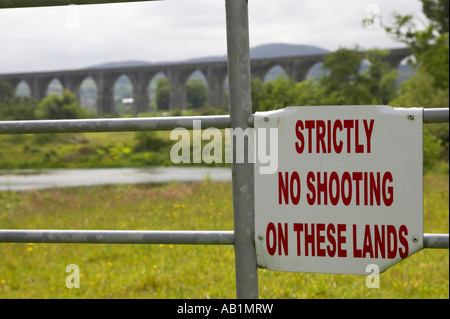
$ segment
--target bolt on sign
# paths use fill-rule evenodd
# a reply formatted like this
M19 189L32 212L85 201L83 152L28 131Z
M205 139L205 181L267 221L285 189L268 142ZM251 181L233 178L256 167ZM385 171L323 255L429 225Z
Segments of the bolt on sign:
M367 265L376 264L382 272L423 248L422 108L403 108L372 106L333 106L289 107L281 110L255 113L254 126L257 140L264 134L270 134L272 128L278 131L278 145L270 145L270 150L278 149L278 166L276 173L260 174L261 162L255 161L255 239L258 267L282 271L351 274L366 274Z

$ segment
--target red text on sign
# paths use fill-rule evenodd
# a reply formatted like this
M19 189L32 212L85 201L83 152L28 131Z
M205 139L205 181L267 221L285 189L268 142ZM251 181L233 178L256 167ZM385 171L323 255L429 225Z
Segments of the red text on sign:
M289 256L290 255L309 257L366 258L384 259L405 258L409 255L409 247L407 238L408 230L404 224L398 227L391 225L358 225L354 224L348 227L347 224L321 223L294 223L290 225L287 223L275 223L269 222L266 229L266 248L269 255ZM294 252L289 250L290 233L292 236L295 248ZM352 248L351 253L347 252L350 247Z
M310 205L331 205L335 206L341 203L348 207L352 203L357 206L363 205L366 206L392 206L394 199L393 177L391 172L350 172L346 171L340 174L336 172L310 172L306 173L306 202ZM291 172L278 172L278 205L289 204L298 205L301 201L301 194L302 184L300 174L295 171Z
M360 120L347 119L345 120L326 120L297 120L295 127L295 133L298 141L295 144L295 149L298 154L309 153L335 153L339 154L343 152L348 153L371 153L371 141L374 124L374 119L367 120L365 119L362 120L362 129L360 126ZM342 131L345 131L342 138L340 136Z

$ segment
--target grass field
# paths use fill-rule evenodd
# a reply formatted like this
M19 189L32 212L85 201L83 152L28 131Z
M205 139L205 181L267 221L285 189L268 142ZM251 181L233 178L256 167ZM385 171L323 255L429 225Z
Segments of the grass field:
M55 134L32 134L0 135L0 142L2 146L0 152L0 169L41 168L83 168L106 167L124 167L147 166L151 163L155 166L163 166L171 163L169 157L170 143L153 150L136 151L137 140L135 132L102 132L98 133L72 134L67 133ZM168 132L150 132L159 141L170 141Z
M0 298L235 298L234 265L234 251L232 246L149 245L65 244L28 244L2 243L0 247ZM143 185L135 186L125 185L23 192L0 192L0 228L55 229L110 229L133 230L233 230L231 183L206 182L190 184ZM449 298L449 251L429 249L421 251L380 275L380 289L370 289L365 286L366 276L290 273L258 270L260 298ZM449 233L448 203L449 197L448 175L426 175L424 183L424 230L428 233ZM77 264L80 272L80 288L66 288L66 279L69 274L66 270L68 264Z
M53 168L94 168L117 167L157 167L174 165L170 156L171 148L178 142L176 135L174 140L170 140L171 132L163 131L156 132L105 132L74 134L67 133L49 134L10 134L0 135L0 169ZM203 156L202 166L231 166L225 162L225 137L221 139L215 139L210 143L222 148L223 155L221 160L206 164ZM201 141L202 148L193 150L193 144L187 139L182 141L183 146L187 143L192 155L191 163L182 165L200 165L193 163L194 154L202 155L202 151L205 145L211 142L206 138Z

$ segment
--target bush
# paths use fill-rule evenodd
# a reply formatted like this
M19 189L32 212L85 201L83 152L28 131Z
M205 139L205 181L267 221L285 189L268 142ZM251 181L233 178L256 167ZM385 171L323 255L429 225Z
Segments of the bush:
M71 92L67 90L64 90L62 97L57 94L52 94L43 99L38 105L35 115L36 119L72 119L87 118L88 116L87 111L79 106L76 96Z
M34 113L37 107L37 103L34 99L27 97L13 97L0 102L0 120L30 120L34 119Z
M150 151L154 151L159 152L163 148L171 144L167 141L158 137L156 132L139 131L135 133L135 137L134 138L137 142L135 146L134 147L134 151L137 152Z
M202 80L200 79L189 79L187 82L187 87L186 89L188 108L197 108L205 106L207 97L207 90L206 86Z

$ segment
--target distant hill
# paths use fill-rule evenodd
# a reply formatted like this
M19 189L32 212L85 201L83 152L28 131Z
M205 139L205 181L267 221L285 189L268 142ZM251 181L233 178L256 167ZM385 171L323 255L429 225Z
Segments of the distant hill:
M275 43L273 44L266 44L250 48L250 58L255 59L281 57L321 54L329 53L329 51L318 47L307 45L299 45L291 44ZM184 62L197 63L219 61L226 61L228 56L224 55L222 56L214 56L202 57L185 60L162 62L154 63L146 61L129 61L109 62L88 67L85 69L119 68L126 67L146 66L161 63L182 63Z
M145 66L152 65L153 63L145 61L120 61L116 62L108 62L101 64L88 67L84 68L87 69L96 69L115 68L121 68L141 66Z
M278 43L276 44L267 44L258 46L250 49L250 58L257 59L263 58L280 57L297 56L302 55L306 55L325 54L331 52L329 51L315 46L305 45L299 45Z
M272 44L266 44L250 48L250 59L258 59L280 57L297 56L304 55L325 54L331 52L329 51L318 47L307 45L284 44L282 43L276 43ZM215 56L195 58L187 60L185 62L201 62L226 61L227 57L226 54L222 56Z

